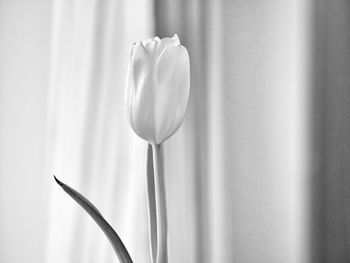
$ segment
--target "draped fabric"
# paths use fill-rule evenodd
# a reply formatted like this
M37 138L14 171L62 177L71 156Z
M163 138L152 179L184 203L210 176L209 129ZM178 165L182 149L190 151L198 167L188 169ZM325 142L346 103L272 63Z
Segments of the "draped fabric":
M181 251L186 248L174 243L170 250L175 252L174 262L308 262L309 246L308 182L310 178L307 166L309 149L306 136L309 128L308 123L308 71L309 19L309 5L304 1L170 1L156 1L156 31L161 35L168 35L177 32L188 47L191 60L192 78L190 107L184 126L185 137L186 175L184 185L190 189L193 205L190 211L194 236L188 242L192 243L190 255L182 255ZM169 197L170 212L182 203L174 196ZM168 147L167 157L172 158L170 148L182 143L174 139ZM177 227L177 236L183 230ZM189 232L184 230L182 237Z
M56 176L88 197L99 209L116 230L127 247L135 262L148 262L148 246L147 217L145 194L145 162L146 144L133 133L126 120L124 97L125 79L130 46L133 42L153 35L152 4L150 0L135 1L57 0L53 7L53 22L51 74L47 100L48 116L48 174ZM56 185L52 185L50 205L50 213L46 254L46 262L118 262L112 248L103 234L94 222Z
M349 2L340 0L288 1L272 0L266 1L152 0L87 0L54 0L54 11L51 72L47 103L48 111L48 174L55 174L63 181L79 190L95 204L120 234L135 262L149 262L149 252L145 189L145 160L146 144L133 133L126 120L124 105L124 90L129 48L133 42L156 35L164 37L177 33L189 52L191 64L191 91L187 115L180 130L164 144L165 172L169 227L169 248L170 262L230 263L235 262L301 263L306 262L349 262L349 182L347 178L349 150L348 108L349 94L349 25L350 9ZM88 216L55 185L51 188L50 213L46 254L46 262L117 262L112 250L102 233Z

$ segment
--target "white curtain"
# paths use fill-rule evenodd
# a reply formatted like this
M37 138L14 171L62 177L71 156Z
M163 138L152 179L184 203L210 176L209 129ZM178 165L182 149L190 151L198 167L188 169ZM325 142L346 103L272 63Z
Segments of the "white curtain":
M171 262L229 263L234 262L294 263L313 262L348 262L349 201L347 186L349 132L347 107L349 75L349 2L338 0L307 1L185 0L118 0L113 1L55 0L50 85L48 95L48 173L53 174L80 191L98 206L123 239L135 262L149 262L145 190L145 143L132 132L126 120L124 106L124 84L129 46L135 41L155 35L163 37L177 33L189 51L191 63L191 90L188 113L181 128L164 146L169 228L169 253ZM94 222L55 185L51 189L49 233L46 262L116 262L112 249Z
M309 82L311 3L307 1L246 1L242 0L228 1L184 1L158 0L156 4L156 31L163 36L177 31L188 48L191 60L192 78L190 107L184 126L186 136L183 145L185 149L186 175L182 184L190 189L186 200L193 200L191 227L195 228L194 237L186 241L193 245L184 247L173 242L174 262L270 262L309 262L310 253L309 220L309 153L308 134L311 128L308 122L309 106ZM181 203L173 194L169 199L170 211L174 211ZM177 229L177 237L186 237L187 230ZM167 148L182 144L176 137ZM180 254L187 247L195 248L188 253ZM172 159L177 157L168 153Z
M146 144L134 134L127 123L124 102L125 79L130 45L134 42L153 35L152 2L148 0L137 1L123 0L114 1L82 0L55 0L53 7L53 26L50 82L47 100L48 115L47 126L48 130L47 171L50 176L54 174L63 181L75 188L89 198L115 228L127 247L135 262L149 262L146 203L145 198L145 162ZM95 223L56 185L52 185L46 257L46 262L118 262L108 241Z
M129 47L132 42L154 35L153 25L161 37L170 36L177 32L190 53L192 77L191 93L188 114L180 131L164 145L166 184L168 198L170 262L257 262L261 259L265 262L306 262L308 240L303 228L308 218L304 213L305 201L305 170L304 159L307 150L304 143L303 131L305 124L306 82L303 70L306 66L304 37L308 32L304 28L306 7L303 2L269 1L249 3L245 1L160 1L156 3L154 25L151 1L80 1L56 0L54 6L53 51L51 83L48 97L49 171L90 198L117 230L136 262L148 262L149 257L147 231L144 172L145 156L145 144L131 130L126 121L124 106L124 82ZM86 214L55 185L52 191L50 231L46 262L112 262L113 252L102 233Z

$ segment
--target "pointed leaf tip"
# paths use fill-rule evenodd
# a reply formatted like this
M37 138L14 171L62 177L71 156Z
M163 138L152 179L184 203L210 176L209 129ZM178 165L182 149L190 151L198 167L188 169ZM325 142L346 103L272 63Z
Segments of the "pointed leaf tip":
M92 218L98 225L102 230L107 237L111 244L118 258L120 263L133 263L133 262L125 246L118 235L112 227L104 218L98 210L88 199L72 188L62 182L54 176L55 180L69 196L81 206Z
M54 174L53 176L54 178L56 182L56 183L62 187L63 185L63 183L58 179L57 178Z

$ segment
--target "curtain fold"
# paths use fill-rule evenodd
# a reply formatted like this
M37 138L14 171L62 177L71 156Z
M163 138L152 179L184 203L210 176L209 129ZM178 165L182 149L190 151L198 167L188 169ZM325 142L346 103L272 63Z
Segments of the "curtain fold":
M145 162L146 144L133 133L126 120L124 105L124 90L129 48L132 43L152 36L167 37L177 33L189 52L191 64L191 90L188 111L183 124L177 133L164 144L165 174L168 208L170 262L207 263L251 262L286 263L327 262L349 262L349 196L348 192L349 122L349 38L348 28L350 13L350 3L340 0L283 1L165 0L102 0L54 0L51 72L47 103L48 112L47 127L48 141L47 158L47 171L83 193L98 207L120 234L135 262L149 262L149 252L145 189ZM56 185L52 184L46 262L117 262L112 250L99 228Z
M56 176L88 197L111 223L123 240L135 262L149 262L147 219L145 196L145 143L136 137L127 123L125 111L124 96L125 79L130 45L137 40L149 37L153 34L152 2L147 0L143 1L114 1L76 0L72 1L56 0L53 7L52 62L47 106L48 110L47 131L48 135L47 166L48 174ZM50 205L50 217L46 255L46 262L118 262L108 241L92 220L68 197L56 185L52 185Z
M169 222L180 238L191 234L191 239L186 238L186 243L179 243L170 232L170 251L174 253L173 262L309 262L309 228L307 222L311 219L307 208L310 202L308 184L310 176L308 170L309 146L306 135L311 129L307 119L309 108L308 102L309 64L310 27L309 1L201 1L197 0L183 1L160 0L155 3L156 19L156 33L163 37L177 32L190 53L192 79L189 109L183 128L183 140L177 137L170 141L165 151L167 156L172 156L172 152L178 152L178 145L182 143L187 150L183 154L187 165L185 169L185 183L179 180L172 187L189 189L186 199L191 205L186 215L191 232ZM182 200L169 193L170 213L180 206ZM170 174L181 174L174 169Z

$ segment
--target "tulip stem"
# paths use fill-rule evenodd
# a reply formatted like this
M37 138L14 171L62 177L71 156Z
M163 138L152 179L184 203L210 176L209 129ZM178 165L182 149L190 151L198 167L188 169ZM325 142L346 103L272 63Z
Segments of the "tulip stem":
M156 209L156 204L154 176L154 171L152 151L152 145L148 143L147 152L147 162L146 166L147 170L146 178L147 184L147 197L148 213L149 235L150 247L151 257L151 261L152 263L156 263L157 249L157 232Z
M168 235L167 222L166 195L164 177L163 156L162 145L160 144L152 144L153 153L154 171L154 176L156 200L156 210L157 232L157 254L156 263L168 263L168 240L167 233Z

